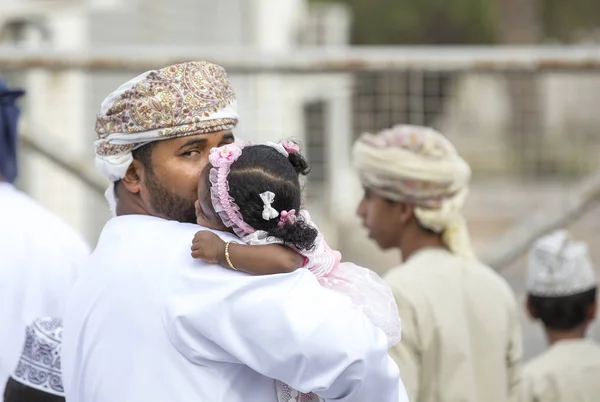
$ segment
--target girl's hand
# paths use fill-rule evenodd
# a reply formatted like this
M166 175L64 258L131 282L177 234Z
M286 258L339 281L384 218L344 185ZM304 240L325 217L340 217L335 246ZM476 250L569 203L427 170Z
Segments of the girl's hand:
M192 258L199 259L211 264L217 264L222 265L225 261L225 247L226 243L217 235L215 233L208 231L200 231L195 234L191 250L192 250Z

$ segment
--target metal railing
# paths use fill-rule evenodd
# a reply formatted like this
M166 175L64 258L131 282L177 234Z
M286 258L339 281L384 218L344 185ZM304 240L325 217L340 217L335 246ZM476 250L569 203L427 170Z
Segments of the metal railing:
M56 140L62 132L61 119L50 123L42 116L43 96L59 97L65 87L84 96L71 104L49 105L84 115L79 129L71 127L70 135L87 145L93 140L92 126L95 112L102 98L118 85L138 73L183 61L205 59L226 66L238 93L242 123L239 130L247 137L266 134L259 138L290 136L298 137L305 143L309 158L315 169L313 184L327 211L331 211L334 220L350 213L348 207L358 195L356 189L345 190L350 176L350 146L358 134L402 123L433 125L449 137L474 168L476 180L498 177L516 181L525 179L535 183L559 178L580 179L600 168L596 155L600 148L600 114L596 112L600 100L600 47L436 47L302 48L286 54L263 54L250 49L140 48L92 49L82 53L0 47L0 74L21 85L38 101L25 105L27 125L22 144L42 155L99 192L103 191L104 181L94 173L89 152L82 156L66 153ZM551 209L552 219L546 220L537 216L521 222L481 255L497 268L507 267L521 255L536 236L580 218L598 199L595 175L564 202ZM79 77L72 82L68 80L71 75Z

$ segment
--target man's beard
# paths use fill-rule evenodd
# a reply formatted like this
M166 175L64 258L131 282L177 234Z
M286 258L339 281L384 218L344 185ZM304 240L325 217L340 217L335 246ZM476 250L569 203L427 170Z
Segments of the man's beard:
M166 218L184 223L196 223L196 218L194 202L186 199L166 189L157 179L152 172L147 172L146 179L146 184L150 199L150 204L157 214Z

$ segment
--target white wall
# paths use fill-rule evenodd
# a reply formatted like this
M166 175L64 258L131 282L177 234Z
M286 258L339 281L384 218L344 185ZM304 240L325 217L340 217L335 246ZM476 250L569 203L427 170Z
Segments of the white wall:
M262 52L287 52L299 46L302 29L307 27L307 0L174 0L168 3L161 0L100 0L72 1L64 0L60 2L48 2L43 14L52 37L52 46L61 49L84 51L90 47L150 45L229 47L251 47ZM314 100L326 100L329 113L326 130L330 134L327 149L329 165L326 172L334 190L323 194L323 200L335 200L340 206L346 199L343 191L349 164L349 139L351 135L351 80L344 74L334 76L294 75L232 75L231 79L238 96L241 121L236 135L256 141L276 140L291 137L304 142L304 104ZM36 135L52 136L71 155L92 161L95 115L103 98L134 74L65 71L57 72L32 70L27 73L27 119ZM103 200L38 156L31 156L25 184L33 196L61 215L93 241L108 216ZM330 218L328 224L344 211L325 202L316 202L317 215ZM343 35L332 31L327 34L339 42ZM32 9L22 0L21 10L25 15ZM339 26L347 28L347 21L341 21Z
M60 146L67 155L81 155L85 146L82 134L87 129L85 125L85 76L83 72L61 71L46 71L39 69L31 69L26 74L26 95L23 99L30 135L47 138ZM77 229L85 233L86 229L86 188L77 180L69 176L40 156L32 154L25 161L25 188L32 196L64 218ZM52 45L59 49L78 51L86 47L86 25L81 10L75 9L61 8L44 16L48 30L51 34Z

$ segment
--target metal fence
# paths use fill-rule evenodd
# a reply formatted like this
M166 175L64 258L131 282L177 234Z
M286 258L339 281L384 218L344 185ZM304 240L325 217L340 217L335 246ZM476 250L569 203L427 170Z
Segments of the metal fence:
M225 66L231 74L240 98L243 132L249 136L285 136L290 133L305 140L315 165L314 181L327 182L326 152L327 142L323 139L339 129L352 139L362 132L376 130L399 123L433 125L453 140L479 173L512 174L531 177L576 175L596 169L595 155L600 139L596 132L600 118L595 109L600 91L600 50L596 47L580 48L370 48L360 49L306 50L284 55L264 55L242 50L229 52L187 49L151 49L115 50L85 54L28 52L0 48L0 71L17 84L25 85L30 94L36 94L36 90L61 92L61 86L69 85L72 92L85 92L78 96L85 105L64 105L82 111L89 135L94 113L102 98L121 82L137 73L184 60L203 58L215 61ZM26 78L34 71L39 75L48 72L45 83L36 88L40 81ZM73 84L68 78L76 72L81 75Z
M353 140L362 132L377 130L400 123L431 125L446 134L473 166L476 179L492 177L516 178L534 180L580 177L598 168L596 155L600 148L600 115L596 110L600 95L600 49L596 47L545 48L533 47L479 48L467 47L451 48L359 48L307 49L284 55L260 54L244 49L233 50L154 48L117 49L80 54L0 48L0 72L10 83L25 87L29 95L24 99L25 117L34 141L51 140L69 148L68 161L82 159L80 166L90 165L94 115L103 97L127 79L143 71L190 59L207 59L223 65L228 69L239 97L241 120L239 135L257 140L295 137L303 142L313 167L311 195L342 214L348 214L348 208L338 208L345 201L335 196L348 185L349 149Z
M474 178L471 196L466 210L475 244L480 250L512 226L526 221L533 211L549 204L560 205L576 181L599 168L600 134L600 47L408 48L339 48L303 49L287 54L261 54L245 49L206 49L144 48L91 51L83 54L0 48L0 75L12 84L28 90L24 103L24 173L20 185L82 230L93 241L108 216L101 197L104 182L94 173L92 153L94 115L102 99L119 85L140 72L187 60L204 59L226 66L236 90L242 120L236 135L258 141L292 137L301 140L313 168L308 185L309 206L331 244L338 246L347 259L381 271L397 262L396 254L381 253L366 238L352 212L362 193L351 168L350 151L353 140L362 132L377 130L400 123L431 125L448 136L474 168ZM589 242L596 261L600 261L599 213L593 211L570 227L577 237ZM523 260L517 261L503 272L519 295L523 290ZM530 356L542 347L540 335L526 326Z

